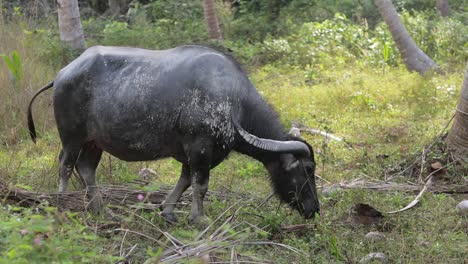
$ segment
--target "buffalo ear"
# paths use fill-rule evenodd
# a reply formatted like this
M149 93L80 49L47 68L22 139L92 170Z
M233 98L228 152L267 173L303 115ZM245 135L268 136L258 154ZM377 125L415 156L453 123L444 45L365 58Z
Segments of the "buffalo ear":
M285 168L288 172L289 171L296 168L299 164L299 160L297 160L287 165L287 167Z
M289 171L295 169L300 164L299 160L295 159L295 157L291 154L283 154L281 158L282 165L284 170Z

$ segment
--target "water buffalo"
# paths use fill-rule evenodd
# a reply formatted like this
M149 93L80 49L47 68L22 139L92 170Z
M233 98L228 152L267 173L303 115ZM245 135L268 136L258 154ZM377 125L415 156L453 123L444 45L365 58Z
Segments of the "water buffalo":
M193 192L190 221L196 223L204 216L203 199L207 190L210 170L223 161L232 150L248 155L263 163L269 173L274 190L281 200L299 211L304 217L309 218L319 211L314 175L315 165L312 147L303 140L286 133L273 109L265 102L236 62L228 56L209 47L190 45L166 50L156 51L135 48L98 46L90 48L59 72L54 81L40 89L31 100L28 110L28 124L31 136L35 143L36 135L31 110L32 102L42 92L54 86L53 106L56 122L62 145L59 176L59 191L65 191L69 177L75 167L92 198L92 208L99 209L102 203L96 186L95 173L103 150L124 161L145 161L171 157L182 163L181 177L164 202L162 214L167 220L176 221L173 211L181 195L191 185Z

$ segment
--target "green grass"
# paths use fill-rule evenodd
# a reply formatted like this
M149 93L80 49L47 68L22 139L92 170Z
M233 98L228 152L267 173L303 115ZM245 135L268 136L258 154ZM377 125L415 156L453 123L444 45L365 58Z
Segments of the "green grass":
M354 147L350 150L343 142L327 141L320 135L302 134L316 151L317 173L324 179L333 183L359 178L381 180L393 170L400 170L417 156L440 132L454 112L464 74L464 64L460 63L457 69L447 69L447 74L422 77L401 67L372 68L358 63L338 64L332 67L318 70L284 65L266 65L251 71L250 77L260 92L277 110L286 128L295 123L324 130L344 139ZM205 208L208 218L213 221L232 205L237 212L239 226L222 226L236 239L250 241L270 241L295 247L306 254L301 255L278 246L238 246L236 250L244 259L259 260L269 259L276 263L355 263L368 253L380 251L388 255L391 263L463 263L468 257L467 219L456 214L455 205L467 196L425 193L419 205L405 212L385 216L385 226L352 226L347 223L350 208L357 203L366 203L383 212L399 209L411 202L415 194L400 192L382 192L359 190L338 191L328 196L320 195L322 210L320 217L313 220L306 220L274 198L260 205L272 192L266 171L260 163L240 154L232 153L229 158L211 172L210 189L225 194L206 202ZM111 207L120 219L104 216L98 217L83 213L58 212L45 204L32 209L23 208L3 202L0 208L0 263L77 263L82 262L111 263L137 245L129 256L134 263L142 263L146 260L156 261L161 254L161 244L170 244L160 231L166 231L185 243L191 243L200 231L187 223L189 204L176 210L181 223L173 226L166 224L159 216L157 211L120 207ZM41 53L60 55L57 44L46 50L36 47L22 28L11 26L1 34L0 50L7 55L18 49L23 65L24 75L22 81L13 83L4 64L0 64L0 177L12 186L30 190L48 192L57 190L58 158L60 143L54 126L50 92L42 94L34 105L34 115L39 136L37 145L31 142L27 131L25 109L34 91L53 77L57 69L39 59ZM127 163L105 154L98 169L98 184L125 184L138 178L140 168L149 167L157 172L148 188L156 188L163 184L176 184L181 165L170 159L160 161ZM380 242L367 242L363 237L368 231L382 231L386 238ZM285 232L282 227L307 223L311 228L296 232ZM213 253L222 260L230 260L231 248ZM444 177L456 181L460 175L450 168ZM403 182L416 180L404 175L394 180ZM79 183L73 178L70 189L78 189ZM429 155L428 162L438 158L436 153ZM185 263L198 263L199 259L188 259ZM211 232L220 226L220 222L216 222ZM319 188L325 183L318 179ZM128 229L141 235L123 231Z
M268 66L259 69L251 74L252 80L267 100L278 110L285 125L300 123L309 127L323 129L344 138L354 147L350 150L341 142L325 142L323 137L316 135L303 135L321 154L317 155L318 175L333 183L365 176L381 181L386 171L417 154L436 137L453 113L462 79L462 70L443 76L434 76L424 79L401 68L373 69L350 65L346 68L329 69L321 74L323 81L311 85L307 80L307 72L303 70ZM245 236L252 240L268 240L292 246L306 253L306 257L276 246L239 246L236 251L243 256L272 260L276 263L310 263L357 262L369 252L385 252L392 263L462 263L467 257L468 242L466 219L456 214L455 205L465 197L426 193L418 206L406 212L390 215L385 218L387 228L372 226L350 226L346 221L351 206L358 203L366 203L383 212L403 208L415 196L409 193L350 190L333 193L330 197L321 196L322 212L318 219L306 220L274 198L257 209L259 202L267 197L271 191L266 172L259 163L247 157L234 153L213 171L210 180L210 190L228 189L244 197L234 209L239 208L239 217L244 221L264 230L260 232L251 228L236 236ZM138 244L131 256L135 262L158 258L160 247L148 238L104 227L110 220L106 218L95 218L85 214L72 215L51 210L45 212L3 206L0 210L4 242L0 244L3 258L10 263L23 263L23 258L34 256L39 261L72 262L83 260L104 263L119 255L121 246L128 251L133 245ZM3 178L17 186L39 191L55 191L57 184L57 158L60 147L57 134L53 129L40 130L38 145L33 145L24 133L15 145L2 145L0 149L0 172ZM152 180L154 185L176 183L181 165L170 159L154 162L125 163L105 154L98 170L100 184L122 184L138 178L138 170L148 166L158 173ZM115 209L124 217L116 225L121 228L133 230L168 243L152 225L140 218L145 219L183 241L190 242L199 231L185 222L191 208L185 206L177 210L181 223L170 227L154 212L128 208ZM235 194L206 203L206 212L211 222L238 200ZM383 242L368 242L363 238L367 231L381 230L387 236ZM22 229L30 227L35 218L43 222L45 231L33 229L34 234L27 237L20 235ZM280 227L305 223L312 225L311 229L295 233L284 232ZM230 260L230 249L214 255L226 260ZM55 250L58 244L73 248L70 252ZM42 238L41 245L34 244L34 235ZM41 111L53 111L49 106ZM402 177L401 181L412 180Z

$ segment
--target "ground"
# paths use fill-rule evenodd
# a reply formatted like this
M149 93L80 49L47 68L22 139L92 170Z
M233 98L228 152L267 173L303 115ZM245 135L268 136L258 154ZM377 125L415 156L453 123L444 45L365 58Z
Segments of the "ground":
M426 191L418 205L407 211L395 214L385 213L402 208L412 201L417 193L396 191L343 190L322 194L322 186L332 183L348 182L357 179L380 182L392 177L392 182L418 184L418 176L424 178L430 173L429 162L439 160L444 161L441 152L432 152L427 155L425 168L395 176L412 162L441 133L454 112L463 72L423 78L402 68L376 68L357 65L353 67L330 69L321 73L320 83L310 79L306 71L289 67L265 66L249 74L261 93L277 110L285 126L300 125L323 130L345 139L346 143L326 140L322 135L301 134L316 149L318 182L322 208L321 215L312 220L304 220L298 213L279 203L276 198L267 199L271 191L266 171L261 164L247 157L234 153L211 173L210 188L214 193L206 202L206 211L211 227L197 244L195 240L202 230L188 224L189 204L181 205L176 213L182 221L175 225L166 224L155 210L144 209L143 202L135 207L114 206L109 208L115 215L94 216L86 213L59 212L45 204L31 210L4 202L0 211L1 263L23 263L27 260L39 262L91 262L106 263L125 258L131 263L154 262L170 253L161 250L174 243L199 245L220 247L208 255L212 261L229 261L235 259L249 261L281 263L355 263L371 252L384 252L392 263L462 263L468 259L468 220L458 215L455 207L458 202L467 198L467 194L437 194ZM36 146L24 134L13 143L0 146L0 175L13 186L36 191L55 191L57 187L59 141L53 125L44 123L52 117L52 109L49 105L37 119L40 134ZM148 178L149 184L144 186L132 184L132 188L157 190L162 185L175 184L181 167L175 160L129 163L104 155L98 171L100 184L129 184L139 179L138 172L141 168L152 168L157 174ZM377 225L351 224L352 207L359 203L367 204L384 213L384 217ZM466 183L466 176L450 164L447 171L437 179L438 183ZM370 231L378 231L384 234L384 240L372 242L363 237ZM197 263L206 256L198 256L182 260L187 263ZM41 100L47 101L51 94L43 94ZM73 185L76 190L79 185L75 178ZM231 215L236 217L228 222Z

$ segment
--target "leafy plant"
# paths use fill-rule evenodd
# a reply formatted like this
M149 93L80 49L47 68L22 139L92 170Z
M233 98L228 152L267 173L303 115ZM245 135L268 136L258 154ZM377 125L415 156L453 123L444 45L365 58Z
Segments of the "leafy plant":
M102 253L102 248L97 246L102 239L90 232L87 227L82 224L82 221L77 219L78 215L75 213L68 213L62 214L57 212L56 208L45 206L41 206L42 211L46 214L41 214L25 208L8 206L8 210L0 210L0 221L3 223L0 227L0 263L24 263L28 262L43 263L98 262L117 260L120 258L110 256Z
M0 56L4 61L8 68L9 69L11 78L16 81L21 81L23 78L23 69L20 57L17 51L15 50L10 57L4 54L0 54Z

